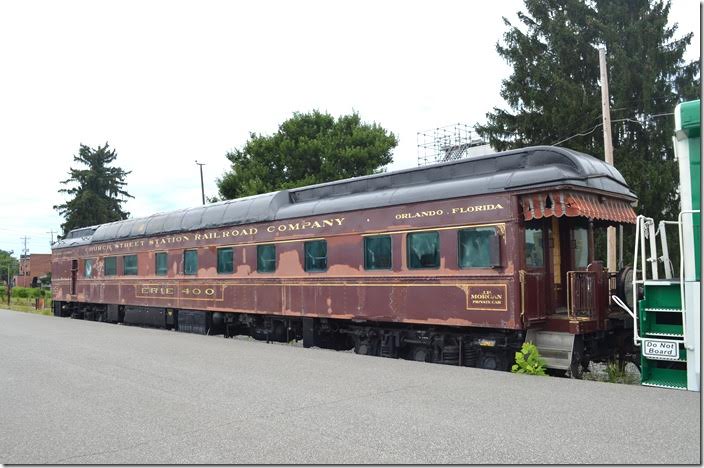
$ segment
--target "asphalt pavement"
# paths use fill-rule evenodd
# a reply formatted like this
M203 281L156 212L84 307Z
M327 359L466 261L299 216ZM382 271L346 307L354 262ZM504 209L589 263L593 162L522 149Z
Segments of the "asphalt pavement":
M382 358L295 346L100 323L0 310L0 464L283 463L329 464L340 463L456 463L547 464L551 463L664 464L701 463L701 420L700 393L561 378L540 377Z

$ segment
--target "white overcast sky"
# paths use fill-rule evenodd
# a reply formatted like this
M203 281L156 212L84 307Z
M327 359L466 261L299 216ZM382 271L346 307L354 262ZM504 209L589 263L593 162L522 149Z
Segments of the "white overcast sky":
M50 252L49 230L58 231L62 220L52 206L65 201L57 192L81 143L94 147L108 142L118 153L117 165L132 172L127 179L129 192L136 197L125 204L134 218L200 204L200 181L195 159L207 164L204 169L206 195L216 195L215 179L229 168L225 153L245 143L251 131L269 135L294 112L318 109L337 116L357 110L365 122L377 122L400 137L390 171L417 165L416 132L452 124L481 122L493 106L505 106L499 95L501 81L511 70L496 54L495 45L505 30L501 16L514 20L523 3L518 0L480 1L363 1L1 1L0 5L0 248L20 254L24 235L31 253ZM699 58L699 1L674 0L670 20L679 24L678 38L688 32L696 33L686 58Z

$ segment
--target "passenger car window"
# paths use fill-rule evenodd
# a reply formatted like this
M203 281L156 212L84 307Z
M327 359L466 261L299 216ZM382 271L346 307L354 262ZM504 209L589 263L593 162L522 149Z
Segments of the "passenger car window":
M217 273L233 273L234 269L234 255L233 248L229 247L227 248L221 248L217 249Z
M104 275L107 276L113 276L117 274L117 258L115 257L106 257L104 260Z
M261 273L265 273L274 272L276 268L276 246L273 244L269 244L265 245L257 245L257 271Z
M317 240L315 241L309 241L304 243L305 259L305 271L323 271L327 270L327 242L324 240Z
M92 278L93 274L94 260L92 259L88 259L84 260L84 277L87 278Z
M123 256L123 275L138 275L138 268L137 255L129 255L127 256Z
M544 267L544 262L543 233L542 229L525 228L525 244L526 266L529 267Z
M168 269L167 256L167 252L157 252L155 255L155 269L156 275L163 276L167 274Z
M373 237L364 237L364 268L368 270L383 269L391 269L391 236L373 236Z
M422 232L418 233L410 233L407 237L407 261L408 267L412 269L429 268L438 268L440 263L439 247L439 234L436 232Z
M476 228L463 229L458 232L458 261L460 268L487 268L499 265L500 261L498 235L497 231L495 227L478 227Z
M198 268L198 259L196 250L185 250L184 253L184 275L196 275Z
M588 236L588 230L585 228L578 227L573 229L574 249L574 258L575 268L586 268L588 264L589 253Z

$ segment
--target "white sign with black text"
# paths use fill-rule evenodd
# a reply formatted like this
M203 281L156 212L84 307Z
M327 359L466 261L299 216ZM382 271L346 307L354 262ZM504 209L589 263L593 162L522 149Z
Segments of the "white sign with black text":
M679 342L670 340L643 339L642 344L642 356L653 359L670 360L675 360L679 359Z

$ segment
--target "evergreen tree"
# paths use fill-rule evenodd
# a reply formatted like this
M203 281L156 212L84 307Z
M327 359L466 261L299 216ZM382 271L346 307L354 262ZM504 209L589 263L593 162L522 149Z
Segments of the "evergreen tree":
M117 167L107 167L117 158L117 153L106 144L102 147L93 149L81 143L78 156L74 156L74 161L88 167L84 169L78 169L70 168L69 178L60 183L67 185L76 184L72 187L60 189L59 192L68 194L72 198L64 204L53 206L66 220L61 226L64 236L73 229L111 222L125 219L129 216L128 212L123 211L122 206L125 197L133 198L125 189L126 184L125 178L130 172Z
M225 155L232 162L232 169L217 180L220 196L224 199L235 198L369 174L379 171L379 168L392 162L392 150L398 143L393 133L388 132L378 125L362 123L357 113L336 118L328 114L314 111L306 114L297 113L280 125L278 130L273 136L264 136L253 133L242 149L237 149Z
M671 138L674 126L673 109L678 102L698 98L699 80L698 61L685 65L683 55L692 37L692 32L676 40L677 25L668 27L669 1L628 0L525 0L525 11L517 14L522 25L516 27L504 18L507 28L503 44L497 43L497 52L514 68L511 76L503 81L501 95L510 106L509 110L497 108L487 114L487 124L477 128L478 132L499 150L532 145L556 145L570 148L603 158L603 135L601 125L601 96L598 47L605 46L607 57L615 165L639 197L638 212L657 219L674 219L679 211L677 166L674 160Z
M19 270L19 261L10 254L10 252L0 249L0 284L4 283L7 284L8 279L18 274ZM2 294L2 290L0 286L0 297Z

